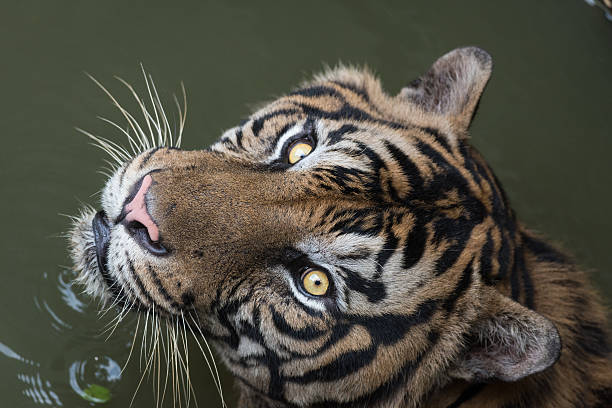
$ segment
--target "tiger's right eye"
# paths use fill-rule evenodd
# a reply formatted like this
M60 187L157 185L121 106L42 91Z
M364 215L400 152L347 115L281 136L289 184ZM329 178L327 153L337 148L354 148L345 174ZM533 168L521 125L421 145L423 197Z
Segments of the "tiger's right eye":
M294 164L298 162L311 153L313 149L313 145L311 144L309 140L297 140L289 149L287 159L290 164Z

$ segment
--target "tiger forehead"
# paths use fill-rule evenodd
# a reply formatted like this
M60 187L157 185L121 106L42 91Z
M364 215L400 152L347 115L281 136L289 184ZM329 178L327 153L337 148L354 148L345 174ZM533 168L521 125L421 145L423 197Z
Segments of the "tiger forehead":
M261 160L274 149L281 136L294 126L310 120L326 124L330 132L337 130L344 124L354 126L351 130L362 130L376 132L384 131L398 133L406 137L417 134L430 138L434 138L436 143L444 144L448 148L448 142L441 133L449 130L445 123L437 123L436 118L427 118L424 122L422 115L411 115L416 123L407 122L405 114L399 115L392 113L398 102L384 95L379 82L369 74L355 71L349 75L349 82L334 80L309 84L268 104L245 120L237 127L230 130L219 141L223 149L235 155L256 160Z
M312 85L293 92L276 100L254 114L240 126L242 142L245 146L250 148L259 145L268 146L277 142L281 135L288 131L291 127L308 119L323 121L347 121L362 122L370 118L380 119L379 115L370 103L365 91L352 86L335 82L328 82Z

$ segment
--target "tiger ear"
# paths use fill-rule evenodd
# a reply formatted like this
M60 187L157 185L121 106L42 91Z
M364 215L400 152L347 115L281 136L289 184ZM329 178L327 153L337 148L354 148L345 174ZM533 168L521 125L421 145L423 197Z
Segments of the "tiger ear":
M492 57L485 51L476 47L467 47L453 50L438 59L426 74L415 80L408 86L401 90L399 97L410 101L428 112L438 113L446 116L457 126L459 131L465 131L469 126L478 102L492 71Z
M479 382L497 379L504 381L515 381L544 370L554 364L560 356L561 348L561 341L558 331L551 321L539 314L500 294L495 292L491 314L478 325L470 338L467 349L455 368L450 373L452 377L474 382Z

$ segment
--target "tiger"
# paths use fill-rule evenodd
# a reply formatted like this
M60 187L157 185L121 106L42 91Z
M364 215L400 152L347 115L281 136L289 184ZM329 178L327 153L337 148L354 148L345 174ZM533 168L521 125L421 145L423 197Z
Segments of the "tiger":
M606 309L586 273L563 251L520 223L491 167L469 142L468 131L492 69L492 56L476 46L454 49L438 59L426 73L391 96L369 69L338 64L260 108L205 150L183 150L164 140L154 147L144 143L111 174L101 193L101 210L85 209L74 223L69 251L89 292L129 310L156 314L161 320L187 316L182 322L211 342L235 380L239 407L430 407L434 408L609 407L612 401L612 360Z

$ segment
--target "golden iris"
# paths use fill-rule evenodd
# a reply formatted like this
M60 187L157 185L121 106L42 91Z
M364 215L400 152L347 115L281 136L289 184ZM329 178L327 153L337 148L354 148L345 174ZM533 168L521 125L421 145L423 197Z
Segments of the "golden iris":
M298 162L308 155L309 155L313 148L311 144L302 141L295 144L290 148L288 155L288 161L290 164L294 164Z
M302 283L305 290L310 294L316 296L322 296L326 294L328 290L329 286L329 280L326 273L320 270L316 269L308 269L302 276Z

